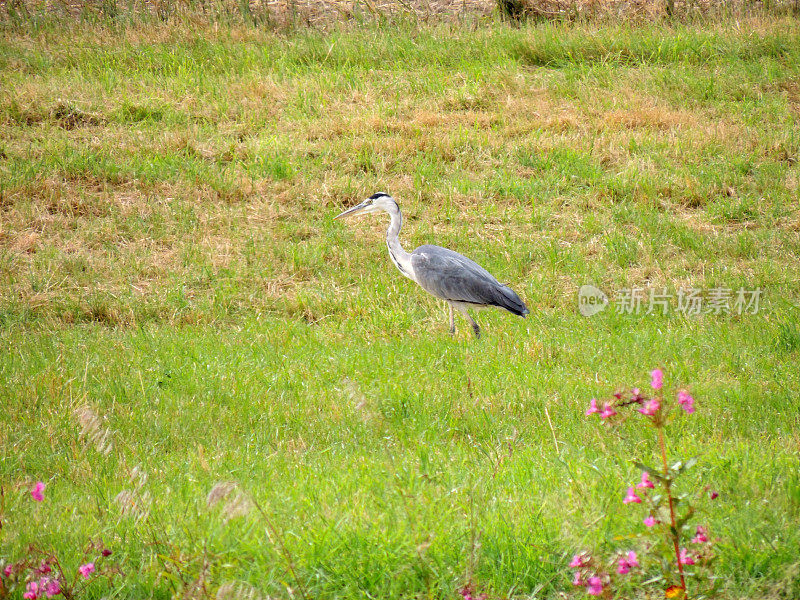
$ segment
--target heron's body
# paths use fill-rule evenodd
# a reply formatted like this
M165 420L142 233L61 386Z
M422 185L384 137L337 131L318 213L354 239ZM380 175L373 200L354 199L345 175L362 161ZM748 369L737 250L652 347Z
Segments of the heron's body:
M402 215L396 201L385 193L377 193L355 207L340 214L337 218L347 215L383 211L389 213L391 220L387 231L386 240L391 260L402 274L415 282L432 295L446 301L450 308L450 332L455 333L454 309L462 313L472 326L476 336L480 336L480 328L467 312L468 308L496 306L523 317L528 314L528 309L518 295L508 287L498 282L496 278L475 262L454 251L434 245L422 245L409 254L402 247L399 241L399 233L402 226Z

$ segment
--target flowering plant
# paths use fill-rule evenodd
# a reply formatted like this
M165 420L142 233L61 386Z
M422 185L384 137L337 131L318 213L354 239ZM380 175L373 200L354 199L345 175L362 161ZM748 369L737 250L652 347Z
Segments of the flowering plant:
M707 496L713 501L719 495L706 486L694 494L677 492L676 483L679 477L696 464L696 458L669 463L666 450L665 429L674 419L695 413L695 401L687 390L680 389L670 396L663 393L663 371L656 369L651 372L652 396L647 396L638 388L613 394L612 398L601 403L592 398L586 416L597 415L603 424L612 426L631 418L639 418L643 424L656 431L660 462L658 469L638 461L633 463L641 470L640 481L628 487L621 503L627 505L640 505L644 508L643 529L637 534L642 540L639 554L633 550L620 553L607 560L585 551L574 555L568 566L574 570L572 585L585 588L588 595L611 598L622 577L651 575L645 581L664 585L666 598L688 599L686 577L695 577L707 597L716 591L716 583L709 570L715 555L708 525L693 523L698 511L696 503ZM656 564L662 573L655 576L648 572Z
M84 549L80 566L74 571L65 568L55 553L45 551L33 545L28 548L26 555L18 560L0 565L0 598L5 598L16 589L23 588L22 599L33 600L58 597L69 599L81 597L85 587L94 580L101 577L110 579L115 575L121 574L121 570L115 565L105 564L113 552L100 541L90 541ZM45 502L45 484L39 480L30 490L30 495L33 501L38 503Z

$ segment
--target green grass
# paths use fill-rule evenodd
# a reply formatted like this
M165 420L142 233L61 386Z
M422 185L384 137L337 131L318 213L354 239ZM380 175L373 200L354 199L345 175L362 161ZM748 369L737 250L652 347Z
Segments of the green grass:
M54 551L73 570L88 539L102 537L122 569L111 598L211 597L231 582L250 585L264 598L301 594L282 544L305 591L313 598L452 598L469 577L496 598L554 597L570 587L565 566L574 550L628 548L643 514L620 503L626 487L639 476L631 461L655 450L651 433L626 425L621 436L606 434L583 414L589 399L626 386L646 386L648 369L663 366L669 386L690 385L699 411L671 427L670 454L702 456L690 483L713 486L722 496L704 517L720 540L716 566L725 598L793 598L799 595L800 491L797 474L800 443L800 211L800 28L794 20L678 26L555 25L389 26L275 33L252 28L167 25L17 28L5 22L0 45L0 476L0 561L16 560L30 543ZM498 312L480 312L485 338L473 341L462 321L456 339L448 337L445 308L395 272L382 241L384 220L332 221L336 212L378 190L393 192L405 212L404 245L439 243L473 257L521 293L532 312L526 321ZM619 315L611 308L589 320L577 314L577 289L586 282L612 292L626 288L763 288L764 300L757 315ZM229 518L206 498L217 482L237 481L264 510ZM27 490L36 479L47 482L46 502L33 504ZM89 407L102 423L81 433L80 411ZM109 591L96 582L86 596L99 598ZM112 449L97 446L107 428Z

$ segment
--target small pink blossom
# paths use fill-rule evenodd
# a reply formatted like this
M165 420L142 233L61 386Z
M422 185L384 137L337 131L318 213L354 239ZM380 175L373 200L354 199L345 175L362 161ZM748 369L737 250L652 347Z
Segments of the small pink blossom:
M648 527L652 527L656 524L656 520L652 515L648 515L643 521L645 526Z
M588 564L588 557L584 554L575 554L572 559L568 566L571 568L580 568Z
M580 571L576 571L573 578L572 583L573 586L583 586L586 584L585 583L582 578Z
M680 564L685 565L695 565L695 559L691 556L690 556L685 548L681 548L679 554L679 560Z
M587 592L589 595L598 596L603 593L603 588L601 579L597 576L593 576L588 579L588 585Z
M695 537L690 541L693 543L699 544L702 543L706 543L710 540L707 535L707 530L705 527L698 525L696 529L696 533Z
M656 390L660 390L663 386L663 372L659 369L654 369L651 373L651 387Z
M647 401L642 408L637 410L642 414L648 416L652 416L656 414L660 408L660 401L656 398Z
M593 414L601 412L597 405L597 400L593 398L590 402L590 407L585 411L586 416L589 416Z
M681 407L687 414L691 414L695 412L694 403L694 399L688 392L681 390L678 394L678 402Z
M718 492L712 490L710 496L711 500L715 500L719 495Z
M619 557L618 562L618 566L617 573L624 575L629 573L631 568L639 567L638 557L634 551L629 551L625 556Z
M616 415L617 413L612 406L610 402L609 403L605 403L603 408L600 414L601 419L605 419L612 416Z
M631 391L631 400L632 402L641 403L646 399L642 396L639 388L633 388Z
M78 572L86 579L88 579L91 573L95 572L95 566L93 562L90 562L82 565L78 568Z
M43 585L45 594L49 598L51 598L61 594L62 592L61 585L59 579L53 579L51 580L46 580L45 584Z
M459 594L462 596L463 600L487 600L488 596L486 593L483 593L473 596L474 591L471 586L468 585L459 590Z
M641 481L635 486L639 489L645 489L647 488L652 489L655 487L653 482L649 478L649 473L646 471L642 472Z
M39 587L38 583L34 581L29 581L26 587L26 592L23 593L23 598L27 600L34 600L39 598Z
M13 571L13 565L9 564L8 566L7 564L3 570L3 573L5 577L9 577L12 575Z
M44 560L36 570L37 573L42 574L46 574L50 572L51 572L51 568L49 564L45 561Z
M631 567L624 557L619 557L618 564L617 573L623 575L630 573L630 567Z
M30 492L32 497L34 501L38 502L42 502L44 498L43 497L43 493L46 486L42 481L38 481Z
M636 503L641 503L642 499L637 495L634 487L628 487L627 494L623 500L623 504Z

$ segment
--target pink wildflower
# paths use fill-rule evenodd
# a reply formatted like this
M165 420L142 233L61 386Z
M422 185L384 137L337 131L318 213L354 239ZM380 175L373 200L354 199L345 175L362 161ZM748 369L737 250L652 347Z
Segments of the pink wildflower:
M603 408L600 414L601 419L605 419L612 416L616 415L617 413L612 407L611 403L605 403Z
M653 482L649 478L649 474L647 471L643 471L641 478L641 482L635 486L639 489L644 489L648 488L652 489L655 487Z
M619 557L618 562L618 566L617 573L624 575L629 573L631 568L639 567L638 557L634 551L629 551L625 556Z
M656 390L660 390L663 386L663 372L659 369L654 369L651 373L651 387Z
M581 586L585 585L585 583L582 578L580 571L576 571L573 578L572 583L573 586Z
M702 543L706 543L710 540L707 535L707 530L705 527L698 525L696 531L696 535L690 542L698 544Z
M619 557L618 564L617 573L622 575L629 574L631 566L624 557Z
M34 501L39 502L43 502L43 492L46 486L43 482L39 481L35 485L31 491L31 495Z
M631 391L631 400L632 402L641 403L643 402L645 398L641 395L640 390L639 388L633 388Z
M51 572L51 568L49 564L45 561L44 560L36 570L37 573L42 574L46 574L50 572Z
M26 587L26 592L23 593L23 598L27 600L34 600L39 598L39 588L38 583L34 581L29 581Z
M44 580L44 583L40 582L41 585L43 585L45 594L49 598L51 598L61 594L62 591L59 579L55 579L49 580Z
M586 416L589 416L593 414L601 412L597 405L597 400L593 398L590 402L590 407L585 411Z
M82 565L78 568L78 572L86 579L88 579L91 573L95 572L95 566L93 562L90 562Z
M575 554L572 559L568 566L571 568L580 568L584 566L589 563L587 556L584 554Z
M678 394L678 403L687 414L691 414L695 411L694 404L694 399L688 392L681 390Z
M648 416L652 416L656 414L660 408L660 401L656 398L654 398L645 402L644 407L637 410L642 414Z
M9 577L12 575L13 571L13 565L9 564L8 566L7 564L3 570L3 573L5 577Z
M601 579L597 576L593 576L588 579L588 585L587 592L589 595L598 596L603 593L603 588Z
M680 564L685 565L695 565L695 559L691 556L690 556L685 548L681 548L679 554L679 558Z
M642 499L637 495L634 487L628 487L627 494L623 500L623 504L636 503L641 503Z
M643 521L646 527L652 527L656 524L656 520L655 519L652 515L648 515Z

